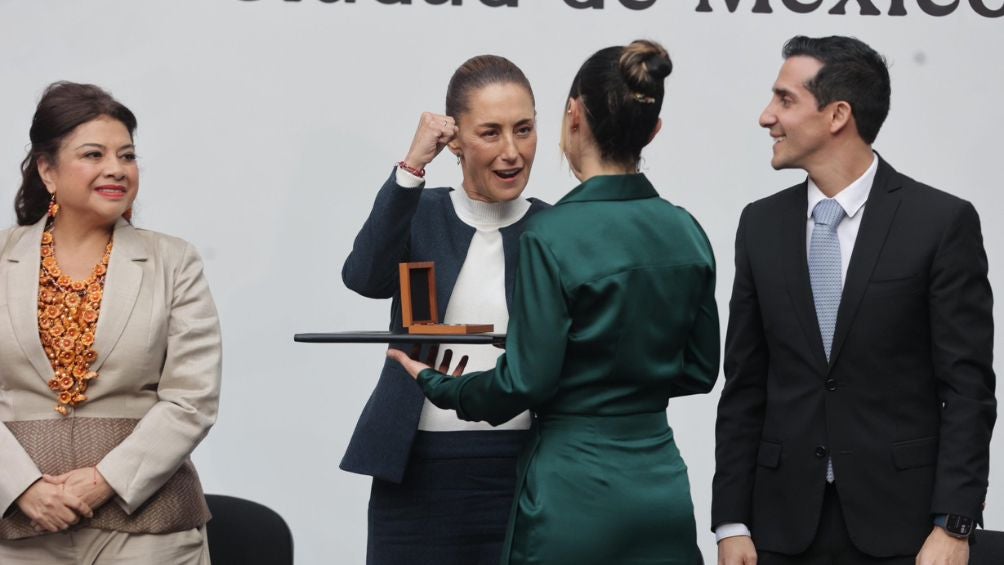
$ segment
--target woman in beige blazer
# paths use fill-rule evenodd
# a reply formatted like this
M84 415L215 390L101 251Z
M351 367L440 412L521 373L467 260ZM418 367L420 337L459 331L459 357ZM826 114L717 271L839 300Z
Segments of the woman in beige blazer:
M58 82L45 90L31 127L32 148L22 167L24 180L15 204L19 226L0 232L0 421L0 512L0 563L94 564L117 563L209 563L204 527L209 515L198 477L188 457L216 419L222 357L218 319L196 250L180 239L133 227L128 220L139 182L132 136L137 122L132 113L97 86Z

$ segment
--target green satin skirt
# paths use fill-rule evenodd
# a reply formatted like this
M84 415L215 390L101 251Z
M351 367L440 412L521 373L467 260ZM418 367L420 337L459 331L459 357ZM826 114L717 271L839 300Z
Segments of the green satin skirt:
M535 419L530 440L520 456L516 493L501 564L506 565L657 565L693 565L700 562L687 470L676 446L664 412L621 416L542 415Z

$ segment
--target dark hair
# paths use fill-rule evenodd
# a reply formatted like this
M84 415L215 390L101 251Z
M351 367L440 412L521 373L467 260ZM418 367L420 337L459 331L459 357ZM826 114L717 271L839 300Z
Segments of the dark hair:
M57 157L62 141L79 126L102 116L108 116L122 123L132 137L138 124L133 113L104 90L94 85L69 82L55 82L46 88L36 109L30 130L31 149L21 165L22 183L15 197L15 210L19 226L37 223L47 212L50 196L38 172L39 159L44 158L54 165L57 161Z
M647 145L657 124L664 97L664 79L672 73L673 65L667 52L660 44L649 40L637 40L625 47L619 46L604 48L593 55L581 66L572 83L568 98L580 98L586 110L586 118L604 160L631 166L639 161L642 148Z
M446 114L453 117L458 121L461 115L469 111L469 104L470 94L476 90L492 84L515 84L525 88L534 102L534 97L530 83L520 68L506 58L494 55L481 55L470 58L454 71L447 88L446 101Z
M819 110L835 101L845 101L850 105L860 137L868 144L873 143L889 112L891 91L889 72L884 58L868 45L856 38L841 36L814 38L795 36L785 43L782 53L785 59L795 56L809 56L819 61L824 65L805 86L816 97Z

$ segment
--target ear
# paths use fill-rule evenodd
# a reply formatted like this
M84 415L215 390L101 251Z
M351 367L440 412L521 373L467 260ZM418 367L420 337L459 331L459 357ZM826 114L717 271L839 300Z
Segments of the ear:
M453 154L458 157L461 157L463 153L459 142L455 136L454 138L449 141L446 146L449 150Z
M846 127L853 121L853 114L850 104L845 101L837 101L832 103L828 109L830 124L829 129L831 134L837 134Z
M572 131L577 131L581 126L584 109L581 99L570 97L566 105L566 112L569 126Z
M662 122L661 118L658 118L654 128L653 129L646 144L651 143L656 136L661 130Z
M47 157L42 156L37 159L37 170L41 179L47 190L50 194L54 194L56 192L55 179L54 181L55 172L54 167Z

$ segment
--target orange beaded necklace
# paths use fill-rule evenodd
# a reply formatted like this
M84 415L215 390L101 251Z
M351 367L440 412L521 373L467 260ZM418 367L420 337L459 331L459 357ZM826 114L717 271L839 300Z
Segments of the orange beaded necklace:
M54 377L48 381L49 388L58 394L58 403L54 409L64 416L68 415L68 407L73 407L87 401L86 392L89 382L99 376L89 368L97 357L93 346L105 279L112 249L112 241L108 243L102 258L88 278L81 281L74 281L62 272L55 259L54 240L50 227L43 233L41 248L41 267L39 277L38 320L41 342L54 371Z

